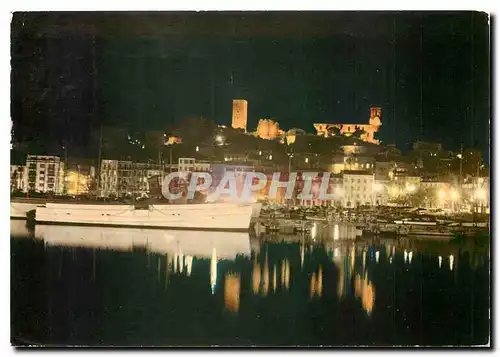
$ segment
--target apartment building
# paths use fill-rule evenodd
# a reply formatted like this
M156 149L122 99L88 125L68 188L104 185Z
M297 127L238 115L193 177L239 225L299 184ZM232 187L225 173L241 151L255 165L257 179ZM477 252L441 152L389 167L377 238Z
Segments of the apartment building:
M147 196L150 190L149 183L149 179L154 176L162 176L162 170L158 164L144 163L120 160L101 160L100 187L100 197L106 197L113 196L117 197L130 196Z
M28 155L26 162L28 173L25 177L25 182L24 186L26 191L32 191L48 193L50 192L56 194L63 194L65 190L64 171L64 163L58 156L32 155Z
M360 171L344 171L343 176L343 206L349 208L354 208L363 205L371 205L375 204L375 182L373 173Z
M27 182L28 172L27 166L23 165L10 165L10 182L11 182L10 186L11 192L21 191L26 193L26 186L25 186Z

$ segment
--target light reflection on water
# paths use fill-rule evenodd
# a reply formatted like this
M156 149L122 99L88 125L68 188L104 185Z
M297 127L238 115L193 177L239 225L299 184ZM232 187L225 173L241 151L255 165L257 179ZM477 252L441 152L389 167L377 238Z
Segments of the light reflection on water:
M30 231L19 221L11 221L13 265L13 299L23 303L14 308L13 333L46 343L81 344L266 344L377 344L464 344L481 341L487 336L488 296L489 292L486 254L473 254L446 242L384 239L355 241L353 227L318 227L315 239L297 236L251 238L247 233L203 232L56 226L37 226ZM35 302L30 286L36 286L47 298L46 303ZM34 311L31 321L43 321L34 331L20 310ZM29 284L16 284L28 278ZM19 241L18 237L33 237Z

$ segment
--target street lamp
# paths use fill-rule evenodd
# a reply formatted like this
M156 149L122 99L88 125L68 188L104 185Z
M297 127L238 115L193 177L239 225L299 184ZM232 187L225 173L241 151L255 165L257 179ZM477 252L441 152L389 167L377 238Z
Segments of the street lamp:
M195 146L197 147L195 149L197 153L199 150L199 146Z
M216 142L220 145L222 145L224 141L224 137L221 135L217 135L215 138Z

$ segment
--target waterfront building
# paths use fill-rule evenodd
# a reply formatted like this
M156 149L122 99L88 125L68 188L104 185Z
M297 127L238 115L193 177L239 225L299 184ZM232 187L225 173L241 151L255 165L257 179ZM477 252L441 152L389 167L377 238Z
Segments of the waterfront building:
M375 144L379 144L379 140L374 138L375 134L379 129L382 124L381 119L381 115L382 111L381 108L375 107L370 107L370 116L368 124L344 124L322 123L314 123L313 125L317 131L317 135L327 137L331 135L331 131L335 129L333 128L339 129L341 134L346 136L350 136L359 129L365 131L360 137L361 140L371 143Z
M105 159L101 161L100 174L100 178L99 185L100 183L99 192L101 197L118 196L118 160L107 160Z
M246 100L240 99L237 99L233 100L232 123L232 127L235 129L243 129L246 133L247 129L247 111L248 103Z
M375 182L373 173L360 171L344 171L343 176L343 207L352 208L363 205L374 205L374 186Z
M179 158L178 161L178 171L181 172L209 172L210 170L210 163L207 161L198 161L194 158Z
M26 165L28 169L28 175L25 175L24 182L25 191L34 191L38 192L60 194L64 193L64 163L58 156L36 155L27 155Z
M11 192L21 191L26 193L26 184L28 180L28 170L26 165L10 165L10 179L11 185L10 183Z
M374 203L376 206L383 205L387 205L387 204L389 200L389 193L390 181L388 180L378 180L375 176L374 187Z
M478 177L467 177L464 181L461 192L463 200L467 202L467 206L469 209L471 211L479 213L490 213L490 178L486 176L480 176Z
M150 178L156 176L161 176L163 171L158 164L144 163L119 160L102 160L101 164L100 183L100 196L105 197L116 196L114 197L131 196L147 196L150 191Z

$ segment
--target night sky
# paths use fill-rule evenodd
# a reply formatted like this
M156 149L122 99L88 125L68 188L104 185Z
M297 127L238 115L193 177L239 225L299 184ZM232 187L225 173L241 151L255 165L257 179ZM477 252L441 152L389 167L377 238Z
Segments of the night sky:
M259 118L274 118L285 129L298 127L314 133L313 122L368 123L370 105L382 106L383 114L380 137L385 144L395 143L404 151L417 139L442 142L447 150L475 146L487 155L489 136L489 34L488 17L485 13L338 12L192 13L15 13L12 22L12 115L15 141L31 144L40 140L50 144L69 141L94 155L90 133L101 124L121 126L131 130L163 129L190 116L204 116L220 124L230 124L232 98L248 99L249 129L255 128Z

